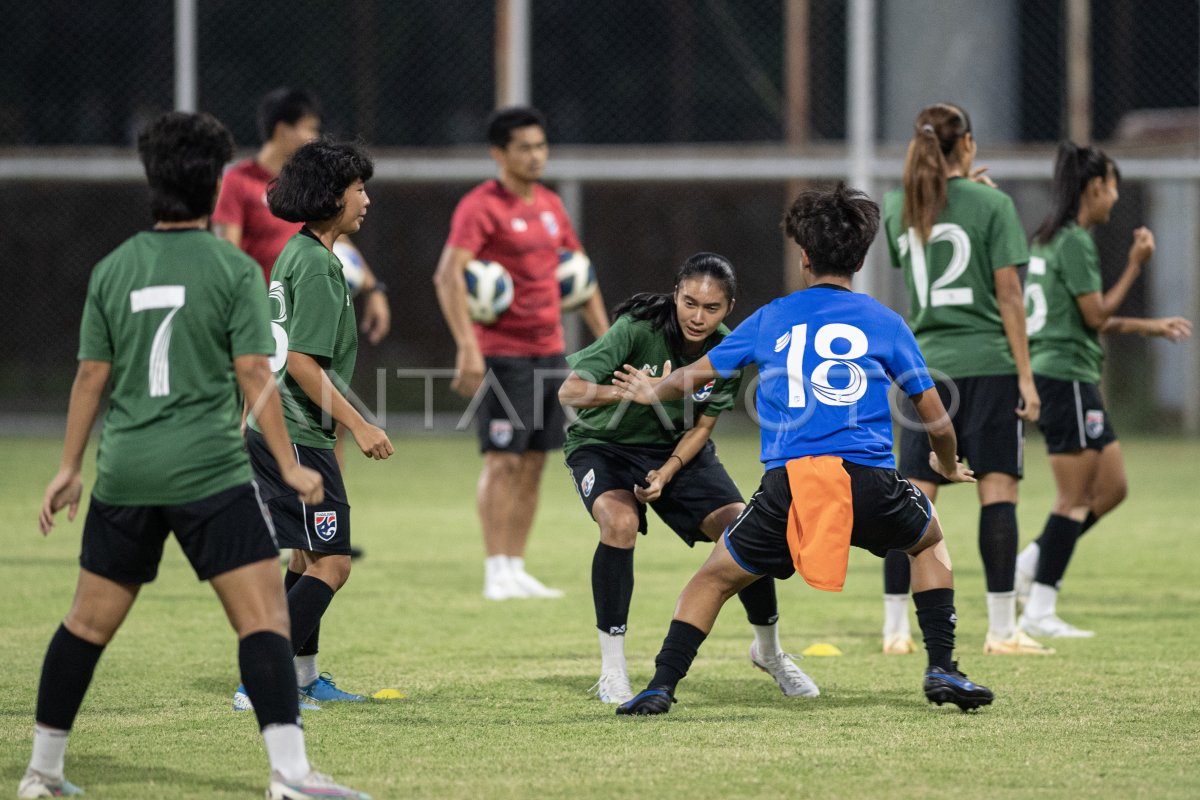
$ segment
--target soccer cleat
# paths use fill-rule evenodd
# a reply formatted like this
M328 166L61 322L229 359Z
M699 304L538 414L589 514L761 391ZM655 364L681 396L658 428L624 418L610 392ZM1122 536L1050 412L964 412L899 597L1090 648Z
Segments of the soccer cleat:
M952 662L951 670L947 671L939 667L929 667L924 677L923 690L929 702L940 706L944 703L953 703L965 712L992 703L994 696L990 689L972 682L957 669L957 662Z
M314 682L299 688L300 697L317 702L355 702L367 700L365 696L349 693L338 689L329 672L322 672Z
M1063 620L1055 614L1051 614L1034 619L1023 614L1019 621L1021 629L1038 636L1050 638L1091 638L1095 636L1095 631L1081 629Z
M620 705L630 701L634 696L629 680L628 674L623 670L609 670L601 673L599 681L588 691L595 692L601 702Z
M821 693L813 680L796 666L791 655L781 652L769 657L761 657L757 650L757 643L752 643L749 650L749 657L754 666L772 676L785 696L817 697Z
M1055 653L1054 649L1037 642L1018 627L1012 639L1001 639L989 631L985 640L983 652L988 655L1051 655Z
M313 770L301 780L295 782L285 780L281 774L273 770L266 794L267 800L305 800L309 798L351 798L355 800L371 800L370 795L336 783L331 777Z
M239 684L233 697L232 705L234 711L248 711L253 710L253 705L245 691L244 684ZM298 697L298 701L300 710L314 711L321 710L320 706L315 703L300 690Z
M616 710L616 715L653 715L666 714L675 700L672 693L664 688L652 688L645 690L626 702L618 706Z
M885 636L883 643L883 653L889 655L902 655L911 654L916 651L916 647L910 633L906 632L896 632Z
M31 798L40 798L85 795L83 789L71 783L61 776L54 778L32 769L27 769L19 783L17 797L22 799Z
M496 601L501 601L509 599L527 597L517 584L511 572L505 570L486 577L483 592L484 598Z
M522 569L514 569L510 573L512 579L520 593L519 597L554 599L562 598L565 593L561 590L548 587Z

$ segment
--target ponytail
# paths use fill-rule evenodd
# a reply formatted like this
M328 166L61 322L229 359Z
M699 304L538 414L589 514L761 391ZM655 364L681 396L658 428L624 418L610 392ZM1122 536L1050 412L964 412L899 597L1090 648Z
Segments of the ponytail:
M950 159L959 140L971 131L970 120L965 111L948 104L937 104L921 110L915 124L915 132L907 150L903 178L904 201L902 208L902 222L905 228L915 228L923 240L927 240L937 217L946 206L948 193L947 188Z
M1078 217L1081 196L1090 181L1097 177L1106 179L1110 170L1119 180L1119 173L1114 162L1102 151L1095 147L1080 147L1068 141L1062 141L1057 148L1051 194L1053 201L1051 210L1034 234L1034 242L1047 244L1060 229Z

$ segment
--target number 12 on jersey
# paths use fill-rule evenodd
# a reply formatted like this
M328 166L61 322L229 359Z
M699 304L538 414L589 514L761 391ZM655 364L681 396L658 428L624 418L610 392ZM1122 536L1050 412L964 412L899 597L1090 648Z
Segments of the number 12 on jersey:
M927 245L923 243L918 232L913 227L898 238L898 248L901 256L909 255L914 289L921 308L929 307L971 305L973 301L973 290L969 287L951 287L952 283L962 276L970 263L971 253L971 241L965 230L955 223L940 223L933 226ZM926 255L936 243L948 243L951 248L951 255L945 271L930 285L930 273Z
M822 360L807 377L804 372L804 359L808 344L808 323L792 326L789 338L781 341L788 346L787 365L789 407L802 408L807 405L805 385L811 386L816 401L829 406L851 406L863 397L869 387L865 370L851 359L860 358L868 352L869 346L866 334L856 326L840 323L828 323L819 328L813 338L813 350ZM831 371L838 367L843 368L836 376L844 386L834 386ZM835 352L834 345L839 340L846 345L845 352Z

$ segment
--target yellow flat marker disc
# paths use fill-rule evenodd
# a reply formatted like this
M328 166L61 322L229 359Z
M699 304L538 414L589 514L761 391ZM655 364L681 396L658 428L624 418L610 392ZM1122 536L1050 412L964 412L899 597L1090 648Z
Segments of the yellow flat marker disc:
M404 699L408 696L397 689L391 688L385 688L376 692L373 696L375 699L388 700L397 700Z
M825 643L815 643L802 651L802 655L809 657L828 657L843 656L842 651L833 644Z

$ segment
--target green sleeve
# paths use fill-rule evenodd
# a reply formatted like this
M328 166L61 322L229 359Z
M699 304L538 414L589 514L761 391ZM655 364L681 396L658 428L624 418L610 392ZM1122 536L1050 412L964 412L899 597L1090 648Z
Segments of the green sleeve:
M252 272L249 263L242 271L234 291L232 308L229 316L227 333L232 357L236 358L243 355L260 354L272 355L274 351L274 338L271 332L268 295L261 290L261 272L255 263Z
M899 216L902 210L897 205L895 195L885 195L884 212L884 237L886 241L891 267L896 268L902 267L898 247L898 238L901 233Z
M1098 254L1094 243L1086 232L1081 231L1077 234L1065 236L1058 254L1059 258L1058 270L1064 284L1072 297L1102 291L1102 280Z
M1015 209L1012 199L1001 193L999 201L993 209L989 220L987 245L990 266L993 271L1010 266L1022 266L1028 263L1030 257L1025 233Z
M567 358L568 364L581 378L590 382L605 385L611 384L613 373L623 365L634 351L635 329L624 315L617 320L607 332L592 344Z
M334 352L340 319L347 297L345 284L333 276L322 273L303 278L294 287L289 311L288 350L322 358L331 358Z
M113 345L111 333L100 299L99 278L100 271L98 267L92 274L89 284L80 327L80 341L78 355L78 360L113 361Z

